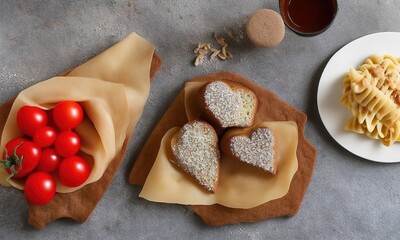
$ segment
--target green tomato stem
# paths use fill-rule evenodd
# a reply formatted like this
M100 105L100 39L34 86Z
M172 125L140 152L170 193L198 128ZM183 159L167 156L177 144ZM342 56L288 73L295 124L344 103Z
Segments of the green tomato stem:
M18 147L19 147L25 142L22 142L19 144L14 148L12 156L9 156L9 154L6 148L5 149L6 158L2 161L0 162L3 166L5 170L10 170L11 172L7 178L7 181L17 174L22 170L22 166L23 156L19 157L16 152L17 152ZM18 168L18 170L15 170L16 165Z

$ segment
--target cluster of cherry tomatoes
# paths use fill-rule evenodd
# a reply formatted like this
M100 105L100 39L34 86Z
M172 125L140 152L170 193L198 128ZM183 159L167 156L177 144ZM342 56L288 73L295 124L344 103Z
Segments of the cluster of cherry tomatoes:
M61 101L52 110L46 110L33 106L24 106L19 109L17 115L17 125L24 136L18 137L11 140L5 145L5 149L1 163L5 166L10 178L26 178L24 188L24 194L28 202L32 204L41 205L46 204L52 200L56 191L56 182L54 176L57 175L61 183L68 187L77 187L87 180L91 171L90 165L82 158L77 155L80 149L80 137L74 130L83 120L84 113L82 108L79 103L72 101Z

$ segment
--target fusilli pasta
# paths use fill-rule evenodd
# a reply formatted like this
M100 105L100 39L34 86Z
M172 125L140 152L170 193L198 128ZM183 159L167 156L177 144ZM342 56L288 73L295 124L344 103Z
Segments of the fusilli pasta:
M345 124L345 130L363 134L372 138L379 139L384 145L389 146L400 139L400 65L399 60L389 55L379 56L381 55L373 55L365 60L358 70L351 68L343 79L343 91L340 102L352 111L353 117Z

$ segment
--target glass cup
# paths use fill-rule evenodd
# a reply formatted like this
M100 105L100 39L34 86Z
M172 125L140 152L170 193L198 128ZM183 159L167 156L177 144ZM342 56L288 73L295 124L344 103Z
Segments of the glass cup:
M319 34L323 32L330 27L332 23L336 16L338 9L338 5L337 0L279 0L280 13L285 23L291 30L300 35L305 36L313 36Z

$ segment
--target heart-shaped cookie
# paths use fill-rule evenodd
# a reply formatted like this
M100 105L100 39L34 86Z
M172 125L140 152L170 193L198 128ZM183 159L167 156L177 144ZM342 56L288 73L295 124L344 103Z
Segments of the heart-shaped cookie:
M173 158L169 160L177 165L186 172L193 176L204 188L212 193L215 193L218 183L220 165L219 160L218 137L213 127L204 121L195 121L189 122L182 127L172 138L171 143L171 147Z
M278 154L277 141L272 130L266 127L251 127L253 128L233 129L226 132L221 142L221 149L223 153L234 157L245 163L252 165L272 174L275 175L277 170L277 156Z
M229 81L215 81L206 84L200 89L199 96L199 104L203 111L209 119L219 127L225 128L232 127L247 127L252 126L258 105L258 99L252 90L240 84Z

